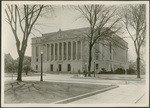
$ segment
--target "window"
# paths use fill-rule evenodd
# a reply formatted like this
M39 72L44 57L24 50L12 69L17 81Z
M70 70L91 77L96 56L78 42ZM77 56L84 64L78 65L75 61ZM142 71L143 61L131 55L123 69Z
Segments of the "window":
M38 70L38 65L36 65L36 70Z
M99 55L97 53L95 58L96 58L97 61L99 59Z
M36 58L36 62L38 62L38 58Z
M57 65L59 66L58 69L59 67L59 71L61 71L61 64Z
M39 50L37 46L36 48L36 62L38 62L38 58L39 52L38 54Z
M53 71L53 64L50 65L50 70Z
M71 71L71 65L69 63L68 65L67 68L68 66L68 71Z
M96 69L98 69L98 64L96 64Z
M38 54L39 50L37 46L36 48L36 57L38 57L38 56L39 52Z

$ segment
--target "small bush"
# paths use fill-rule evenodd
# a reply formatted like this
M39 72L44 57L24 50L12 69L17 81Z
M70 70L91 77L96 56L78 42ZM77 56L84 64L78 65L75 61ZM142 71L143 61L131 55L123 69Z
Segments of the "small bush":
M107 72L105 68L102 68L100 72L98 73L101 74L106 74Z
M121 68L118 68L114 71L110 70L112 71L106 71L105 67L104 69L103 67L102 70L98 73L101 74L125 74L125 70Z
M127 70L127 74L130 74L135 75L136 73L136 71L134 69L130 68L128 69Z
M78 70L78 74L81 74L81 72L82 71Z
M121 68L117 68L114 72L114 74L125 74L125 70Z

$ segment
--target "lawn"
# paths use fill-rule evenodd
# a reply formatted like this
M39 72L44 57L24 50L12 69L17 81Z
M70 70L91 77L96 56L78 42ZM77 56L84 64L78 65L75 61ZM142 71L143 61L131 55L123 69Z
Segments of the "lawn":
M8 104L19 103L50 103L58 101L72 97L87 93L98 90L112 86L110 85L102 85L90 84L72 83L54 82L50 82L42 81L44 82L36 81L38 82L33 81L30 81L26 82L6 82L5 85L4 102Z

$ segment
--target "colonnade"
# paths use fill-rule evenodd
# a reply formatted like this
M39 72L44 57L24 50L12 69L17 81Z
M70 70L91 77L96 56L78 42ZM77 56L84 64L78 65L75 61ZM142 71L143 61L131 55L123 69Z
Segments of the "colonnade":
M40 55L39 57L41 50L42 48L43 50L43 60L46 61L55 61L64 60L62 61L67 60L79 60L83 57L81 56L82 54L82 41L67 41L65 42L55 42L43 44L43 46L32 46L32 53L34 61L36 62L40 61Z

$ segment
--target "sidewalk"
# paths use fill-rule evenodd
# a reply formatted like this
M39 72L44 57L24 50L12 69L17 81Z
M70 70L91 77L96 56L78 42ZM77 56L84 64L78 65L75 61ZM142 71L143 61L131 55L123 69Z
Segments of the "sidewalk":
M69 103L70 104L87 104L85 103L92 104L107 104L105 103L110 104L138 104L138 101L141 97L142 96L144 95L145 87L144 85L118 85L121 86L115 89L110 90L99 94L88 97L84 99L82 99ZM143 96L143 101L140 102L140 104L145 104L145 101Z

